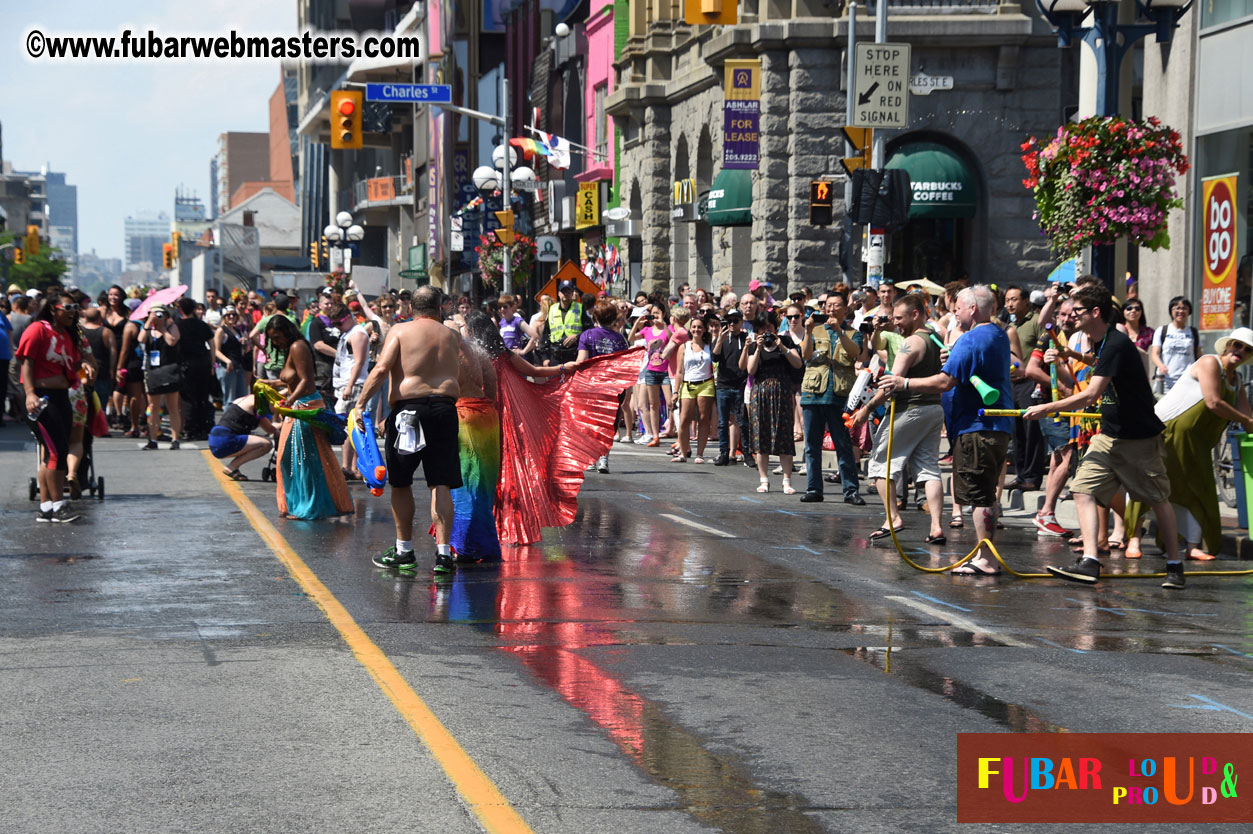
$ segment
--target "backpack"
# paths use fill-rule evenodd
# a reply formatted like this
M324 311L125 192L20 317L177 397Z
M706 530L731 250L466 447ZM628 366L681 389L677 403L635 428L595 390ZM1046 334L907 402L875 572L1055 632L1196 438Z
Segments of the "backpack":
M1201 352L1199 342L1199 333L1196 327L1189 327L1192 336L1194 353L1194 360L1201 358ZM1157 339L1160 343L1164 344L1167 328L1170 325L1162 325L1159 329Z

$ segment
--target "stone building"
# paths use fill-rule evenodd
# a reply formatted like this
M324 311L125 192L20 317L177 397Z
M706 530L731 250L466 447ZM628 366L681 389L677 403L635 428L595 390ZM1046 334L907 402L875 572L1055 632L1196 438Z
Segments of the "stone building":
M630 0L630 35L616 65L617 82L607 106L623 139L619 175L624 203L641 225L641 240L632 249L646 289L731 284L739 291L754 277L770 276L778 286L828 286L841 279L860 285L862 269L854 235L842 242L843 201L836 200L834 226L809 225L809 183L825 175L842 196L848 22L842 3L819 0L741 0L735 26L691 26L682 22L682 2ZM1069 114L1065 104L1076 101L1076 57L1056 47L1056 37L1030 4L967 0L889 0L888 41L912 44L911 75L951 77L953 87L911 97L909 130L886 131L888 166L908 169L916 189L910 224L889 238L886 276L897 279L926 277L940 283L965 274L978 281L1041 281L1056 263L1032 216L1034 204L1024 186L1019 146L1029 135L1051 133ZM723 170L723 66L729 59L761 59L759 164L755 171ZM695 181L696 211L675 207L676 182ZM874 41L874 11L859 8L856 41Z

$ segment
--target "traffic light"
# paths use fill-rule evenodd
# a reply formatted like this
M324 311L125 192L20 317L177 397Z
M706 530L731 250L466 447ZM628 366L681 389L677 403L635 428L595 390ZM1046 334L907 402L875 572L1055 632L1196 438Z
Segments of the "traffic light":
M177 231L173 231L171 240L172 258L174 261L178 261L180 257L180 252L181 232Z
M684 0L684 22L693 25L710 24L733 25L737 23L738 0Z
M514 227L515 215L511 209L495 212L495 216L501 224L502 228L496 229L495 234L501 244L508 246L513 244L515 239Z
M21 265L25 263L25 251L18 245L15 250L14 264Z
M26 248L27 254L31 256L38 255L40 250L39 226L35 225L28 225L26 233Z
M356 91L333 91L331 95L331 147L335 149L359 149L363 148L362 121L363 93Z
M328 241L326 237L322 235L321 240L321 261L328 263L330 263L330 249Z
M811 181L810 198L810 224L818 226L825 226L833 224L833 190L831 181Z
M843 131L848 141L853 147L857 155L841 159L841 164L847 174L851 175L857 169L870 169L872 162L873 136L873 129L869 128L844 126Z
M163 269L173 269L173 249L172 245L164 242L162 256Z
M310 260L312 269L317 270L320 264L319 249L319 245L317 241L310 242Z

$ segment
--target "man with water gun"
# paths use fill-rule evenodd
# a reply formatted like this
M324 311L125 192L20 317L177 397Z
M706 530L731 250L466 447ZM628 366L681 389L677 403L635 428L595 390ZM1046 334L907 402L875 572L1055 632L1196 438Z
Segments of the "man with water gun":
M981 543L979 551L971 561L952 571L959 575L997 575L1001 571L984 542L993 542L998 512L997 487L1004 467L1013 426L1010 417L981 415L982 408L1009 409L1012 404L1010 389L1010 348L1008 336L991 321L996 309L996 296L986 285L975 285L958 293L955 314L965 332L953 345L950 355L940 372L928 377L918 378L889 374L880 379L879 387L889 395L896 392L937 393L954 390L950 428L950 442L954 453L953 494L955 503L974 508L974 524Z

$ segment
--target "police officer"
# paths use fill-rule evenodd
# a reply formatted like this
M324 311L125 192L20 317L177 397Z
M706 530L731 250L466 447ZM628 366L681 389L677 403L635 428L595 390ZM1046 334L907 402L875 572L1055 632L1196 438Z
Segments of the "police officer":
M558 284L558 303L550 307L546 324L551 364L561 364L576 360L578 340L584 329L583 312L582 304L575 300L577 288L574 281L564 280Z

